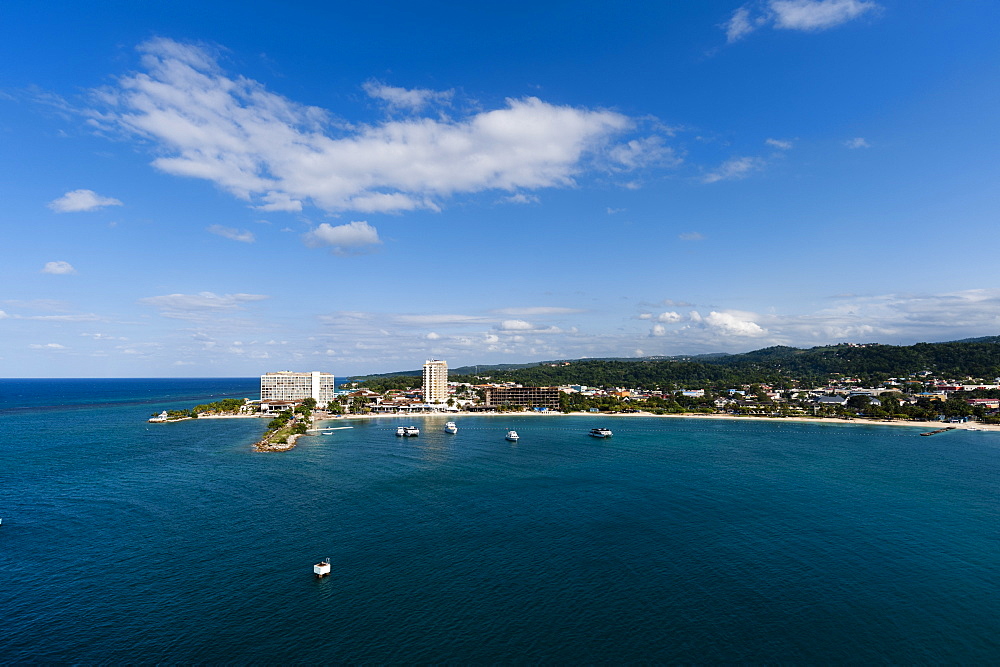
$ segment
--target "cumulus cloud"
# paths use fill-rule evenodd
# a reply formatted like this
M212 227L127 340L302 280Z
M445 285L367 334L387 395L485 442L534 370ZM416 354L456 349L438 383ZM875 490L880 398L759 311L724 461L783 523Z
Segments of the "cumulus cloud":
M613 137L633 127L635 122L618 112L553 105L534 97L510 99L501 107L454 118L411 117L374 124L335 126L327 111L300 104L269 91L257 81L225 73L207 49L166 39L154 39L139 45L143 70L121 77L116 84L94 93L99 106L91 111L91 121L102 129L113 129L149 140L158 154L152 165L169 174L210 180L235 195L267 210L297 210L305 201L329 211L386 212L437 208L442 200L456 194L500 190L515 191L571 186L586 169L586 159L605 150ZM414 109L431 99L426 92L398 89L372 83L365 89L377 98Z
M740 180L747 177L752 173L762 168L765 164L763 159L756 157L734 157L724 162L715 170L703 176L702 181L705 183L713 183L728 180Z
M375 228L371 226L365 221L355 221L343 225L333 226L327 223L323 223L303 236L304 243L311 247L329 246L334 253L342 255L357 251L366 246L380 245L381 241Z
M64 261L50 261L45 264L42 270L42 273L57 275L75 274L76 272L75 268L68 262Z
M735 10L728 20L722 26L726 33L727 42L732 43L764 26L770 26L776 29L783 29L803 31L820 31L841 25L879 8L877 3L865 0L768 0L764 2L748 3Z
M793 144L791 141L774 139L775 138L769 138L765 140L765 144L771 146L780 150L789 150L793 148Z
M536 326L524 320L516 319L511 319L509 320L504 320L499 323L496 328L502 331L529 331L535 329Z
M719 312L713 311L703 318L704 325L714 328L728 335L744 337L759 337L767 333L767 331L744 315L733 312Z
M843 143L847 148L851 149L870 148L870 143L861 137L857 137L844 141Z
M229 239L246 243L252 243L256 240L253 233L247 230L240 230L215 224L208 227L207 230L211 233Z
M48 207L54 211L62 213L67 212L80 212L91 211L110 206L122 206L123 204L119 199L101 196L92 190L86 189L79 189L65 193L62 197L49 202Z

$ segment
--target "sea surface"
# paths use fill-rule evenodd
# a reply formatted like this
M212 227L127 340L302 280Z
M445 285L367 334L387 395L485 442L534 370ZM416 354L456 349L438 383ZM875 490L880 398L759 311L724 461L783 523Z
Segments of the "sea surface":
M148 425L150 414L226 397L259 397L256 378L219 380L0 380L0 662L142 663L695 663L988 664L1000 659L1000 433L956 431L926 438L903 426L609 417L460 417L456 436L443 433L444 418L414 419L422 435L403 439L393 435L400 419L340 420L332 425L354 427L305 438L289 453L255 453L250 447L266 427L266 420L198 420ZM603 441L586 436L591 426L610 426L615 437ZM333 575L314 579L312 564L329 557ZM516 445L503 439L511 426L522 435Z

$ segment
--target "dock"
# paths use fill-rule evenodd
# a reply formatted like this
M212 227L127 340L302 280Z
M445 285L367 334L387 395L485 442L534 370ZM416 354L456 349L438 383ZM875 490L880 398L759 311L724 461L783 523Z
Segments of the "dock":
M929 436L948 431L957 429L953 426L950 426L939 429L933 431L920 433L919 435L924 436Z

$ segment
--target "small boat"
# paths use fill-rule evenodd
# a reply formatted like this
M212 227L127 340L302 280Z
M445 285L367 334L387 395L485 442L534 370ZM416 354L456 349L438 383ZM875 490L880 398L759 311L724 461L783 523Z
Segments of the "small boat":
M406 434L406 427L402 426L398 426L396 430L396 436L405 436Z
M611 430L606 428L594 428L589 431L588 435L592 437L599 438L607 438L612 437L613 434Z
M505 439L512 442L515 442L519 440L519 436L516 431L511 429L507 431Z
M458 426L453 422L450 421L445 424L444 429L446 433L454 434L458 432Z
M409 426L405 428L404 436L411 437L419 436L420 432L418 427L413 426Z

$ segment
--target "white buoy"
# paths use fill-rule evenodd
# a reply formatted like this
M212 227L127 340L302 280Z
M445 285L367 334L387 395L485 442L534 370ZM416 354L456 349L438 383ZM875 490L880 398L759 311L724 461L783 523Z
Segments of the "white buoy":
M317 578L321 578L330 574L331 570L330 560L331 559L327 558L321 562L314 565L314 573Z

